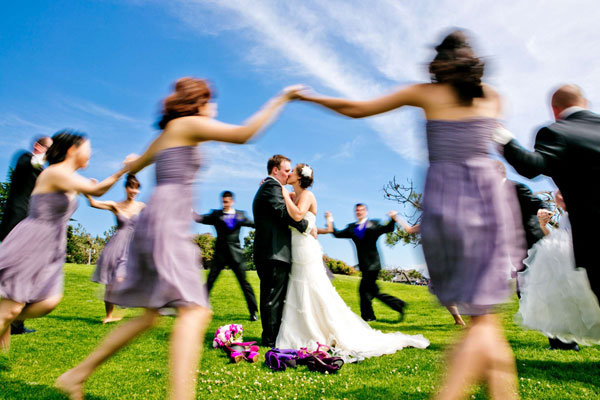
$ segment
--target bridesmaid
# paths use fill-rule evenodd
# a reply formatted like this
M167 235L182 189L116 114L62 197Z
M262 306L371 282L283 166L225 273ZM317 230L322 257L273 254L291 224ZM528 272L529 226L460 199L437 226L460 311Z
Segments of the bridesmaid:
M519 210L515 195L503 181L488 153L501 108L501 101L495 90L481 82L485 65L475 54L464 32L456 31L447 36L436 48L437 54L428 67L432 82L407 86L385 96L371 100L359 101L323 97L316 95L300 93L297 99L313 102L346 116L361 118L384 113L405 106L422 108L427 119L426 128L430 163L425 184L421 230L423 250L431 277L432 289L442 304L450 308L457 305L464 314L472 316L469 327L451 355L447 377L437 399L462 399L465 392L474 381L486 381L492 399L513 399L518 397L515 361L509 346L501 331L501 325L494 312L494 306L506 300L510 293L505 271L511 260L515 266L524 254L523 234L518 215Z
M115 285L107 300L120 306L145 308L145 314L119 326L81 363L58 378L55 385L74 399L83 399L83 384L97 367L139 335L153 326L159 316L158 309L165 307L176 307L178 314L172 332L170 348L170 380L169 399L183 400L195 398L195 376L204 335L212 316L205 286L200 276L199 258L189 233L192 217L194 176L201 164L197 144L209 141L216 141L243 144L274 120L277 114L296 92L298 88L291 88L270 101L241 126L223 123L214 119L215 107L211 101L211 90L205 80L186 77L176 81L173 93L164 100L163 115L159 125L163 131L151 144L144 154L129 164L132 173L136 173L156 161L156 188L147 206L140 215L130 247L125 280Z
M135 175L129 174L126 177L125 187L126 199L120 202L108 201L100 201L93 199L90 195L86 196L91 207L106 210L113 212L116 218L117 226L116 232L105 246L98 260L96 269L92 277L92 281L106 285L105 294L105 304L106 316L101 323L105 324L123 319L122 318L113 316L114 304L106 300L115 282L119 282L124 279L128 248L140 212L145 207L144 203L135 200L141 186Z
M64 279L62 270L66 254L66 230L70 217L77 208L77 194L101 196L127 171L125 167L100 183L78 175L76 171L87 166L91 152L90 142L82 133L63 131L52 136L53 143L45 155L50 166L38 176L32 193L27 217L14 228L0 245L0 338L0 352L8 352L10 343L10 323L16 319L21 320L40 317L50 313L59 303L62 297Z

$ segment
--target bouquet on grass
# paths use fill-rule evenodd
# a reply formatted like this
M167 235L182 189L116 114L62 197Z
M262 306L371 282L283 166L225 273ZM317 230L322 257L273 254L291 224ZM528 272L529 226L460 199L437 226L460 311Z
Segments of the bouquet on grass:
M231 345L232 343L241 342L243 335L243 328L241 324L228 324L230 325L225 325L218 328L215 333L215 337L213 341L213 348L220 348Z

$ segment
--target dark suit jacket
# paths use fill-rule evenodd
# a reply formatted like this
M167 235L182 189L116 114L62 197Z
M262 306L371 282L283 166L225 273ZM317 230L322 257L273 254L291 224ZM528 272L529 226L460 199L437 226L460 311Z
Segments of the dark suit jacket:
M217 234L216 243L215 262L225 265L232 260L238 264L242 262L243 258L243 252L240 243L240 231L242 226L254 228L254 222L247 218L244 211L236 210L235 224L233 228L229 228L224 219L224 213L222 209L213 209L210 213L202 215L194 213L194 218L196 222L214 226Z
M364 236L360 238L356 235L354 230L357 225L357 222L349 224L342 230L338 230L334 228L333 235L337 238L345 238L352 239L356 247L359 269L362 271L376 271L381 269L381 262L377 247L377 239L383 234L393 232L395 227L394 221L390 220L387 224L383 225L377 220L367 220Z
M305 232L308 226L306 219L299 222L295 221L288 215L281 189L280 183L269 176L262 184L256 194L253 203L253 213L255 221L254 261L258 268L264 261L279 261L287 263L291 263L291 232L289 228L291 226L297 229L301 232Z
M514 183L521 211L523 227L525 231L525 236L528 249L532 248L534 244L545 236L540 226L537 216L537 211L540 209L549 209L548 205L538 197L533 194L529 187L522 183L518 182L512 182Z
M577 267L589 268L598 263L597 247L597 227L600 220L600 186L597 181L600 176L600 116L592 112L586 110L573 113L564 120L558 121L538 131L533 152L522 149L514 139L504 146L504 157L515 168L518 173L528 178L533 178L541 174L551 177L563 195L568 211L572 227L573 243Z
M0 241L4 239L13 228L28 215L29 200L37 178L42 170L34 167L31 163L33 154L29 152L24 152L18 159L11 176L11 184L2 221L0 225Z

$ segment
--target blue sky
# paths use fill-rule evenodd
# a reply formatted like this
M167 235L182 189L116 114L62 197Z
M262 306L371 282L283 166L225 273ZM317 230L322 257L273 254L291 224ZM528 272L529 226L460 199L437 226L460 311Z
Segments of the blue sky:
M63 1L7 2L0 30L0 176L5 177L14 152L28 147L33 135L51 134L66 126L87 132L92 141L93 157L83 175L100 179L112 173L127 154L142 151L157 133L154 126L160 102L176 78L189 75L209 78L218 90L219 120L239 124L285 85L303 82L326 94L363 98L385 93L396 86L428 79L425 65L432 56L432 47L448 27L461 26L475 33L477 51L488 58L488 81L499 89L505 100L505 123L526 146L531 146L536 127L550 120L548 93L557 83L574 82L582 86L594 106L600 89L600 67L595 58L600 47L595 28L599 5L592 1L534 1L530 2L454 1L290 1ZM219 206L218 194L226 188L237 193L237 208L248 210L270 154L280 153L313 166L315 173L314 191L319 201L319 224L324 224L323 211L331 210L339 226L353 220L353 203L367 202L371 217L380 218L397 205L382 198L382 186L395 175L400 181L411 177L421 188L426 166L422 113L417 110L400 110L381 117L358 121L342 118L306 104L289 104L279 120L250 145L204 144L205 165L198 177L196 206L201 212ZM392 249L380 243L385 265L407 267L424 264L421 249L398 245ZM83 198L74 217L94 234L103 232L114 223L110 213L89 208ZM350 241L321 237L325 253L354 265L356 260ZM153 168L138 175L143 184L141 199L146 201L152 192ZM102 198L119 200L124 196L121 182ZM527 181L536 190L553 188L549 180ZM194 226L196 232L211 231L204 226Z

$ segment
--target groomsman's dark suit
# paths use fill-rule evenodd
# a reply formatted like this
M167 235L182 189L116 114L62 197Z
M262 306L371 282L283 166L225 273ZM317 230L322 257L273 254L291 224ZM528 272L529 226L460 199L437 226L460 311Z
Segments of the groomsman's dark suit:
M528 178L533 178L541 174L551 177L561 192L568 210L571 223L576 266L586 268L590 284L596 296L600 298L600 269L597 248L598 221L600 221L600 186L597 182L600 177L600 116L587 110L581 109L550 125L542 128L538 131L533 152L524 149L513 139L504 146L504 158L515 168L518 173Z
M196 222L214 226L217 234L214 257L214 261L209 273L207 281L207 288L209 293L224 266L228 266L232 269L236 276L244 294L250 314L251 320L256 320L257 304L253 290L246 278L246 273L243 258L243 251L240 245L240 231L242 226L254 228L254 223L248 219L243 211L236 210L232 214L226 213L222 210L213 209L209 214L201 215L194 213L194 218Z
M356 247L359 268L362 273L362 279L359 287L361 316L365 321L371 321L376 319L372 305L373 298L376 298L403 315L405 302L395 297L380 292L376 282L381 266L380 258L377 247L377 241L380 236L386 233L393 232L395 228L395 223L391 220L386 224L382 225L378 220L368 220L360 226L357 222L349 224L345 229L341 230L333 229L333 235L337 238L343 238L352 239Z
M21 221L26 218L31 194L38 176L42 172L43 168L37 168L32 165L32 160L33 154L29 152L24 152L18 159L11 176L11 184L0 228L0 241L4 240L10 231Z
M305 220L297 222L288 215L281 189L281 185L275 178L268 176L262 184L256 194L253 203L253 213L255 221L254 260L260 280L260 307L262 327L262 345L267 346L274 346L280 327L289 274L291 269L291 226L302 232L306 231L309 223Z

